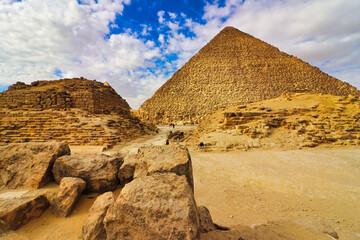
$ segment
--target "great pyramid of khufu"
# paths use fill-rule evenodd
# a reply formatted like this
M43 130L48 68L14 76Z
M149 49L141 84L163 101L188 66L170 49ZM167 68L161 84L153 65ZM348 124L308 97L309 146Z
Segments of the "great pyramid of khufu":
M278 97L285 92L294 92L305 91L338 95L350 95L359 96L360 92L354 87L349 84L332 77L318 69L295 57L280 51L279 49L233 27L226 27L207 44L180 69L149 99L139 108L139 114L144 120L160 122L178 121L182 120L189 121L195 121L218 109L234 105L265 100Z

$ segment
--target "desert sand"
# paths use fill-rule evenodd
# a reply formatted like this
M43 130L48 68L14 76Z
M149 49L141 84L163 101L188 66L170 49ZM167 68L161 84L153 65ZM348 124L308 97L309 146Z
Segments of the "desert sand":
M285 151L271 151L251 150L246 152L238 150L226 152L205 152L197 150L194 145L188 146L192 158L195 187L195 195L198 206L204 205L209 208L214 222L219 225L229 227L229 231L217 231L202 235L201 239L259 239L332 239L326 232L336 231L340 239L351 240L360 239L360 148L338 149L308 149ZM82 195L73 212L66 218L55 218L48 209L44 215L16 231L0 237L0 239L17 239L24 240L41 239L61 239L72 240L78 239L81 233L81 227L87 217L88 211L97 194ZM111 154L120 150L124 152L131 151L144 144L164 144L168 132L174 129L161 125L159 134L138 139L129 143L117 146L107 153ZM72 153L79 152L101 152L101 148L77 147L72 147ZM187 130L194 127L177 126L174 130ZM56 184L50 184L47 188L56 189ZM120 192L119 188L116 193Z

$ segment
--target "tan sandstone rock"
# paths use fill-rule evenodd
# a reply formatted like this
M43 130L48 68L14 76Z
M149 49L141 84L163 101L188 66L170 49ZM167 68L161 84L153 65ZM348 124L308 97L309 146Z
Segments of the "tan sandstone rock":
M107 237L106 232L103 221L109 207L110 206L115 202L114 194L112 192L108 192L101 195L96 199L89 212L89 216L82 228L82 234L81 239L84 240L106 240Z
M54 199L54 203L52 206L52 210L54 214L55 215L61 217L65 217L69 215L73 207L77 201L83 190L85 189L86 183L85 181L79 178L66 177L61 179L59 191L56 198Z
M0 174L1 178L0 185L0 189L14 189L24 187L38 188L43 186L52 179L51 169L56 159L61 156L70 154L70 150L67 144L63 143L21 143L17 144L11 144L4 146L0 146Z
M53 168L53 172L55 180L59 183L63 177L74 177L83 179L86 183L86 191L95 192L101 192L112 191L118 186L117 172L123 161L120 157L110 157L106 155L102 154L74 154L70 156L65 156L57 159L55 163Z
M26 224L33 219L40 217L45 210L49 207L49 202L44 194L32 194L27 191L20 192L9 192L0 194L0 234L4 233L10 230L15 230Z
M172 172L180 176L184 175L192 189L194 189L193 175L192 168L191 158L189 153L187 149L181 146L170 145L166 146L154 146L144 147L140 148L137 154L133 154L126 157L123 164L120 168L118 173L118 177L121 184L125 184L129 182L134 179L144 176L148 176L157 173L161 173Z
M135 179L124 187L115 203L109 207L108 211L104 220L105 227L107 234L107 240L124 239L141 239L145 240L170 239L177 239L182 240L193 239L197 239L199 231L199 222L196 204L192 191L187 182L185 176L179 176L173 173L166 173L164 174L156 174L149 176L145 176Z
M199 218L200 228L200 232L204 233L215 230L215 226L213 222L212 218L208 209L204 206L200 206L196 209L198 209Z

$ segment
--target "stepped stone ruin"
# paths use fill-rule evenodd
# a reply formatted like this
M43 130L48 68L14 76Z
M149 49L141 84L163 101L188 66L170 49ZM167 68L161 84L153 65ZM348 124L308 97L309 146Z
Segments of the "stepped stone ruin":
M206 151L215 150L220 150L239 149L246 150L253 148L274 149L272 148L293 149L322 146L324 147L345 146L360 146L360 102L359 97L352 96L348 97L318 94L291 93L287 93L278 98L245 105L233 106L223 110L218 110L204 119L196 130L194 135L198 137L197 142L204 141Z
M240 104L265 100L278 97L285 92L300 92L304 91L337 95L350 95L359 96L360 92L354 87L328 75L320 70L297 58L280 51L275 47L232 27L226 27L180 69L149 99L140 107L139 114L145 120L156 122L195 121L218 109Z
M104 84L96 81L92 81L82 78L75 78L73 79L65 79L50 81L35 81L29 85L19 82L9 87L7 91L0 93L0 108L21 109L58 109L56 110L75 108L86 110L92 113L107 113L111 111L115 111L127 113L131 110L127 102L117 94L115 90L108 84Z
M115 90L108 84L104 84L96 81L92 81L82 78L76 79L66 79L51 81L37 81L28 85L19 82L9 87L7 91L0 93L0 143L42 142L55 141L65 142L72 145L111 145L138 137L150 132L154 131L154 127L144 123L130 113L130 108L127 102L117 94Z

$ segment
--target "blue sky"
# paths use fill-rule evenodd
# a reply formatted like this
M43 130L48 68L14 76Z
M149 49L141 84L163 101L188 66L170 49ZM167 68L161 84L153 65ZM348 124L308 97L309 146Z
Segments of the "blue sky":
M4 90L10 85L18 81L29 83L33 81L77 77L81 76L103 82L107 81L135 110L147 99L186 62L225 26L233 26L277 47L283 51L298 57L318 67L327 73L360 88L360 1L350 0L219 0L175 0L171 1L129 0L0 0L0 91Z

